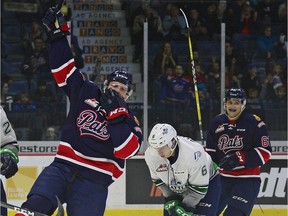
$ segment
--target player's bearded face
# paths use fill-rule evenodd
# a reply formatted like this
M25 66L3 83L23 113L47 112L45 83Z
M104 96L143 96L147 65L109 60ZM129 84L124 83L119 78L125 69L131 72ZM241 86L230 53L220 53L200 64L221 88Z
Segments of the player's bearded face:
M229 118L234 119L236 118L234 117L239 117L241 113L242 105L241 101L237 99L230 99L226 101L226 111Z
M112 89L119 93L119 94L125 101L128 97L128 87L122 83L115 81L111 81L108 86L108 88Z

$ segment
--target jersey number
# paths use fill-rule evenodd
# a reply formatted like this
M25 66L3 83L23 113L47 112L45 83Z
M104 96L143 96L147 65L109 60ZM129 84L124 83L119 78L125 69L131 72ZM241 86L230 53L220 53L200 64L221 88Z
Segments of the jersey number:
M207 171L206 166L205 164L202 168L202 174L203 176L207 174Z
M11 122L6 121L8 122L4 122L2 125L3 129L3 132L5 135L11 132L10 123Z

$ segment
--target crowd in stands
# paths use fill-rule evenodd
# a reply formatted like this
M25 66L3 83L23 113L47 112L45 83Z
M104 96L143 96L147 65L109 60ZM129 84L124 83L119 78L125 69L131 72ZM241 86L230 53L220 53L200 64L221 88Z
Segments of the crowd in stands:
M250 108L260 114L263 107L273 103L272 107L287 107L287 1L279 0L236 0L234 1L195 1L191 2L183 1L151 1L148 5L146 0L137 6L128 3L132 15L128 19L133 34L138 28L138 35L134 34L135 45L140 48L137 39L139 34L143 34L143 22L147 17L149 30L148 39L153 45L149 47L149 97L154 106L160 110L156 115L159 121L170 119L172 125L179 129L179 121L185 124L191 111L195 111L195 94L193 85L192 70L187 40L187 33L191 37L193 45L193 51L194 65L199 92L200 105L205 117L205 111L212 107L217 108L216 114L222 110L217 109L221 106L220 96L221 84L221 69L220 65L221 57L220 47L221 31L221 23L225 23L226 28L225 47L225 88L242 87L246 92ZM141 60L142 50L137 49L135 56L135 62ZM183 9L188 19L189 29L187 30L185 19L179 8ZM176 119L184 115L184 119ZM145 11L151 11L149 15ZM171 118L171 113L175 114Z
M123 7L126 11L126 20L131 32L132 42L135 46L134 61L142 63L143 53L143 31L144 21L148 21L149 59L149 101L154 108L157 119L167 122L167 116L171 116L170 123L181 131L197 130L197 117L195 113L196 105L191 63L187 40L188 33L193 42L193 56L201 108L205 125L205 119L209 120L211 116L211 109L214 108L215 114L220 112L221 56L220 48L221 30L221 23L225 23L226 27L225 58L225 88L240 87L245 89L250 104L265 106L272 103L274 107L287 106L287 0L278 0L192 1L142 1L122 0ZM52 104L66 101L56 85L49 70L46 42L47 36L41 23L41 18L47 8L55 5L57 1L50 1L40 0L42 6L37 14L20 13L5 11L5 7L2 7L2 53L1 103L10 104L9 109L15 111L26 110L24 111L53 110L57 113L58 107ZM72 29L71 42L71 48L74 54L76 67L83 68L84 64L82 53ZM56 123L44 116L41 134ZM67 21L71 19L71 9L65 4L62 9L66 16ZM18 52L12 54L7 51L6 44L11 48L16 43ZM187 29L185 19L179 8L182 8L187 16L190 29ZM193 120L193 124L187 121L191 115ZM43 139L39 136L33 139ZM12 91L16 84L19 86ZM16 34L17 37L9 37Z

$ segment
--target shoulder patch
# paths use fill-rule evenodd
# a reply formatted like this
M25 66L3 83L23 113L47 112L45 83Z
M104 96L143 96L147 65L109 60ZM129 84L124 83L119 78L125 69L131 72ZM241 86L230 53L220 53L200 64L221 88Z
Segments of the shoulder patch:
M258 116L254 114L253 115L257 121L261 121L261 118Z

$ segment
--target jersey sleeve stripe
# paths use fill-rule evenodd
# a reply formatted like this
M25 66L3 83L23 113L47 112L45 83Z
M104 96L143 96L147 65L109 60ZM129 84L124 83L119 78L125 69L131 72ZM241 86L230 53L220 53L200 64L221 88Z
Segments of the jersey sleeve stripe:
M271 152L265 149L266 148L259 147L257 148L255 148L255 150L259 156L259 157L261 160L264 165L268 160L269 160L271 156Z
M58 151L56 157L64 160L69 161L78 165L112 176L113 180L119 178L122 174L124 170L124 169L119 166L115 161L104 158L98 158L86 156L74 150L68 143L62 142L61 142L58 148Z
M67 79L71 76L76 69L74 61L74 59L70 59L69 61L58 68L52 70L53 75L59 87L65 86L66 84Z
M126 159L132 156L137 152L140 147L137 136L135 135L131 132L127 139L119 146L115 148L114 149L114 153L115 157L119 158Z

